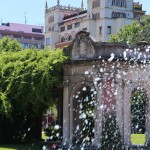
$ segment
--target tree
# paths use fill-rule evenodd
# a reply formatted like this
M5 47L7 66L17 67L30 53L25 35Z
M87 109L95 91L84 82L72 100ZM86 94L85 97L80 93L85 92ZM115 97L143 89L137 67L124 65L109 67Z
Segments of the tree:
M150 16L144 16L143 19L140 24L142 25L143 29L143 34L142 32L143 36L143 40L146 40L150 45Z
M144 17L142 21L141 22L135 21L131 24L129 25L125 25L123 29L122 27L119 32L116 34L112 34L110 38L109 42L111 42L118 43L116 42L123 43L129 43L130 45L134 45L141 41L147 41L150 45L150 31L149 33L150 29L150 17Z
M102 135L101 147L101 150L122 150L122 145L121 134L118 126L116 120L116 116L112 111L110 114L106 114L108 115L104 118L103 122Z
M6 36L4 37L0 40L0 52L3 51L15 51L13 52L18 51L22 50L21 44L15 39L13 41L10 37Z
M4 49L0 54L0 142L10 142L19 141L17 142L31 141L31 139L38 140L41 136L41 125L42 114L45 113L49 106L54 104L58 94L57 89L60 84L62 79L61 72L63 62L67 59L63 54L62 50L42 50L40 51L35 49L31 50L32 49L27 49L22 51L14 52L10 51L4 52Z
M139 41L141 40L141 34L143 30L142 29L142 28L138 22L133 22L133 23L129 25L125 25L123 29L122 27L120 30L116 35L114 34L111 35L109 42L116 42L114 43L118 42L121 43L125 43L129 42L129 44L133 45Z

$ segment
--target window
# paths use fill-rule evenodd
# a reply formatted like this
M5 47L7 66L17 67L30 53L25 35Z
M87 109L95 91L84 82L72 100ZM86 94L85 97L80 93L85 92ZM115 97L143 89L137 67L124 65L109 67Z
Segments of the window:
M68 25L67 28L68 30L72 29L72 24L70 25Z
M80 22L76 22L78 23L75 23L75 28L80 26Z
M112 0L112 4L113 6L126 7L126 0Z
M34 44L29 44L29 48L33 48L34 46Z
M126 18L126 14L124 12L123 17L124 18Z
M32 28L32 32L38 33L42 33L42 29L40 29Z
M135 18L139 21L142 19L140 18L142 17L138 16Z
M95 0L97 1L93 1L92 6L92 8L100 7L100 0Z
M28 40L32 39L32 37L26 36L25 36L22 38Z
M93 13L93 18L94 20L99 19L100 19L100 13L99 12L94 14Z
M118 2L118 6L121 6L120 3L121 5L120 0Z
M12 36L16 39L22 39L22 36L18 35L17 35Z
M122 7L126 7L126 1L124 0L122 2Z
M61 33L62 32L65 31L65 26L64 26L60 28Z
M42 38L36 37L33 39L41 41L42 40L44 39Z
M46 38L46 46L49 45L50 45L50 38Z
M24 48L24 49L28 47L30 45L27 43L22 43L21 46L22 44L22 48Z
M38 44L34 44L34 47L37 48L38 48Z
M116 0L112 0L112 5L116 5Z
M81 29L84 31L85 31L88 29L86 28Z
M114 12L112 12L112 18L116 18L116 13Z
M126 18L126 14L122 12L114 12L113 10L112 14L112 18Z
M2 26L10 26L10 23L2 23Z
M48 20L49 23L54 22L54 16L50 16Z
M108 26L107 29L107 33L110 34L111 34L111 26Z
M63 37L65 36L61 37L61 42L64 42L65 41L65 37Z
M102 27L103 26L99 27L99 34L102 34Z

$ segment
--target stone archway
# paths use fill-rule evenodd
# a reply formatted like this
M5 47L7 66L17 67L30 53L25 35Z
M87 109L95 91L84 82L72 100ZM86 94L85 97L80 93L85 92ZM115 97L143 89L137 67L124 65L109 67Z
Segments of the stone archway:
M146 142L149 142L150 138L150 128L149 130L150 122L149 118L150 112L150 105L149 101L150 97L150 93L148 92L149 90L147 89L150 89L150 85L147 83L149 82L145 83L142 84L142 82L136 83L138 82L132 82L132 83L125 86L124 91L124 98L123 102L124 112L123 118L124 122L123 129L124 140L124 144L128 145L132 144L131 139L131 133L132 135L131 130L131 102L132 92L139 87L141 88L139 89L144 89L144 93L146 94L147 98L148 99L146 105L147 103L146 110L147 108L146 115L146 122L145 126L146 130Z
M91 143L94 139L94 135L95 119L95 98L94 89L93 89L88 86L83 86L78 90L73 97L73 103L72 101L73 106L73 110L72 115L73 115L72 122L73 120L72 129L72 143L78 145L76 144Z
M131 118L131 143L135 145L139 145L143 144L144 145L146 141L146 120L148 112L148 98L147 94L145 90L139 87L138 87L134 89L131 94L130 106ZM138 140L139 139L141 140Z

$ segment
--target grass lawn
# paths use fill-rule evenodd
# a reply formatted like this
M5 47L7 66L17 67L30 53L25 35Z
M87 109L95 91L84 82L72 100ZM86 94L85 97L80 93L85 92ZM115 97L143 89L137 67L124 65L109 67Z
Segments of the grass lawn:
M21 144L23 145L19 144L21 145L0 145L0 150L40 150L40 144Z
M41 146L41 144L20 144L16 145L12 144L13 145L0 145L0 150L40 150ZM42 138L45 140L48 138L43 132L42 134Z
M137 145L144 145L146 141L146 135L144 134L131 134L131 140L132 144Z
M48 137L44 134L46 133L42 133L42 139L46 140Z

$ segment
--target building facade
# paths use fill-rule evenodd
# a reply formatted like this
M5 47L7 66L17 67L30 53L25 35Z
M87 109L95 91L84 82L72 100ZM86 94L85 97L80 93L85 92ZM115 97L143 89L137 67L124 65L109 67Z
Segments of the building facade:
M64 53L71 59L66 63L65 62L63 69L64 73L63 78L63 143L69 145L73 144L75 145L79 144L83 146L87 141L92 145L100 146L102 138L103 121L104 121L106 115L112 112L116 114L116 121L121 133L123 145L129 146L136 145L132 139L132 135L142 134L146 137L143 145L147 145L150 140L150 84L149 80L150 76L149 70L150 66L149 62L150 58L150 48L145 49L144 47L128 47L127 45L93 41L87 32L80 31L77 35L75 40L73 40L72 44L64 49ZM141 92L143 99L141 104L135 94L137 92ZM92 119L88 120L89 116L92 116ZM90 126L92 130L86 128ZM93 132L93 134L89 133Z
M69 6L64 6L60 5L60 1L58 0L56 6L48 8L48 5L46 1L45 12L45 45L47 46L51 46L52 48L59 47L61 48L67 45L74 39L77 32L81 30L84 30L91 33L89 34L98 41L106 42L110 37L111 34L114 34L118 32L120 28L121 28L126 24L131 24L134 18L135 17L139 16L139 11L140 12L142 12L140 15L143 15L144 11L142 11L141 6L139 10L134 11L134 5L133 0L87 0L87 10L84 9L84 5L82 0L81 4L81 8L77 8Z
M24 24L12 23L2 23L0 27L0 39L4 37L4 36L8 36L12 39L16 39L22 46L24 48L30 47L29 48L35 47L39 49L45 48L44 47L44 40L45 42L44 36L45 38L43 28L42 26L37 26Z

